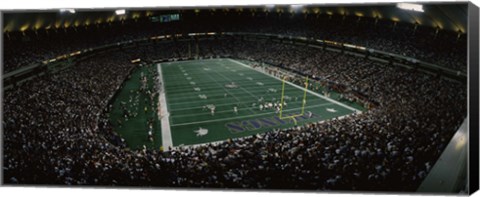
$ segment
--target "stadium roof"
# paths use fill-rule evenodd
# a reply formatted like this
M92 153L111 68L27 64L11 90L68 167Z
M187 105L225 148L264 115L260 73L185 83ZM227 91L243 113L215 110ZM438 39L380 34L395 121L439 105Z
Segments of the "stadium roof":
M127 9L126 15L116 15L114 9L76 9L73 11L68 9L61 12L58 10L38 10L4 11L4 32L23 31L28 30L56 28L63 28L73 26L80 26L131 19L135 19L152 16L164 13L180 12L185 13L202 12L206 11L211 12L223 12L227 11L244 12L275 12L301 14L340 15L355 15L359 17L370 17L401 22L405 22L413 24L417 23L420 25L443 29L456 32L460 31L466 33L468 10L468 6L467 2L457 2L453 3L422 3L424 12L419 12L408 10L399 9L396 4L377 4L345 5L316 5L294 6L283 5L271 6L248 6L226 7L181 8L175 8Z

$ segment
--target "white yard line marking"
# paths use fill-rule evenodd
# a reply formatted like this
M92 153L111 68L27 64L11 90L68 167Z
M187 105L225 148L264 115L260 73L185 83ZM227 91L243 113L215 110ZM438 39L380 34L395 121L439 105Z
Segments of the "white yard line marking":
M358 112L362 112L361 111L349 106L332 99L324 96L312 91L307 89L307 92L321 98L329 101L336 104L341 106L352 111ZM255 70L254 68L251 67L243 63L232 59L227 59L230 60L232 62L236 63L250 69ZM304 87L301 87L288 81L285 81L286 83L299 89L304 90ZM282 80L276 77L262 72L264 74L268 76L276 79L280 81L282 81ZM256 70L256 71L261 72L257 70Z
M276 85L279 83L265 83L264 82L264 86L260 86L256 85L244 85L240 87L242 87L251 89L256 91L252 91L250 92L265 91L265 86L271 87L272 88L281 89L282 86L280 85ZM191 92L188 90L178 90L178 89L182 87L187 87L191 85L189 84L180 84L182 85L172 86L167 88L172 88L176 89L176 91L169 91L169 95L177 94L181 94ZM200 81L200 82L197 80L198 81L194 83L198 83L198 85L203 89L201 90L210 91L216 92L214 91L219 89L215 87L211 87L207 85L210 82ZM287 86L286 89L296 89L298 88ZM301 90L302 92L303 94L303 90Z
M210 112L204 112L200 113L193 113L195 114L190 113L181 115L175 115L171 116L173 120L173 118L193 117L196 116L203 116L210 115ZM226 109L228 110L223 110L215 111L216 114L220 114L225 113L230 114L232 113L232 109ZM305 107L308 108L312 108L320 106L325 106L323 105L330 103L328 102L324 102L322 103ZM256 107L247 107L243 108L238 108L238 111L242 111L251 110L252 108L256 109L254 108L259 109ZM301 109L301 107L295 107L288 110L296 110ZM228 106L233 104L229 104L227 105L215 105L216 107L221 106ZM202 107L197 107L195 108L186 108L189 109L202 109ZM301 103L301 101L297 102L292 102L291 105L297 103ZM176 111L178 110L172 110L172 112Z
M172 140L170 123L169 119L170 113L169 115L167 104L165 91L164 87L163 78L161 67L161 64L157 64L157 69L159 77L159 81L161 85L160 91L159 94L159 105L161 106L160 110L160 114L159 116L161 123L162 145L164 149L164 150L168 150L168 147L173 147L173 143Z
M259 98L257 97L247 90L241 86L239 86L240 89L248 94L253 98L254 98L255 100ZM225 79L229 80L231 80L220 73L214 70L215 74L216 73Z
M217 82L213 77L208 74L206 75L211 79L224 90L231 96L236 100L237 100L238 103L242 103L241 102L234 94L230 93L230 91L229 91L222 85ZM255 113L255 112L250 109L251 112L254 113Z
M251 115L241 116L232 117L228 118L216 119L203 121L191 122L185 123L173 124L171 125L172 127L189 125L203 123L208 123L221 121L230 120L241 119L245 118L254 117L272 114L275 114L274 110L270 112L266 113L259 113ZM329 102L331 103L323 103L323 104L308 106L304 108L311 108L324 106L333 105L333 103ZM284 110L284 112L292 111L302 109L300 108L291 108L293 109ZM194 115L197 116L198 114ZM207 114L206 116L208 116Z
M201 109L204 107L202 106L198 106L196 107L192 107L180 108L172 109L171 112L187 110L196 109ZM301 101L292 101L287 103L290 105L300 104L303 102ZM233 104L231 103L224 103L226 104L221 104L215 105L216 107L223 106L230 106ZM246 101L247 102L242 102L238 104L252 104L252 102ZM244 108L239 108L239 110L243 109ZM323 104L327 102L325 102L320 103ZM257 106L254 108L258 108ZM198 95L197 97L194 98L198 98ZM187 103L189 102L184 102ZM207 102L210 103L212 102ZM203 102L205 102L204 100ZM192 103L194 103L193 101ZM250 108L252 108L251 106ZM176 117L175 115L174 117Z

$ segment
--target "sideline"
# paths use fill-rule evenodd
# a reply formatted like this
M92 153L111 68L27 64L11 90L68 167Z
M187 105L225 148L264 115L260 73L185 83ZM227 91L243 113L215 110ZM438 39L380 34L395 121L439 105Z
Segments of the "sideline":
M361 111L349 106L332 99L324 96L315 92L311 91L312 90L307 89L307 92L321 98L333 103L334 103L352 111L359 113L361 112ZM236 60L231 59L227 59L230 60L230 61L248 68L259 71L243 63ZM287 81L284 82L299 89L304 90L304 87L301 87L291 82ZM263 74L276 79L280 81L282 81L282 80L276 77L265 73L261 71L258 72L264 73Z
M173 143L172 140L170 123L169 119L170 115L168 111L166 99L166 97L164 85L162 72L161 67L161 63L157 64L157 68L159 79L160 86L159 99L160 111L158 116L161 122L161 128L162 144L163 150L168 150L169 147L173 147Z

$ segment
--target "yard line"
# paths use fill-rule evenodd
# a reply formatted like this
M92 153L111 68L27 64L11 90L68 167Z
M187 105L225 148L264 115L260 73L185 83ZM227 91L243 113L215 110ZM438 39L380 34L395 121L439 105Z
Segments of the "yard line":
M249 91L254 93L263 91L264 92L265 92L267 88L273 88L278 90L276 91L281 91L281 85L269 84L264 84L264 86L260 87L257 85L248 85L240 86L240 88L246 87L255 91ZM180 89L176 91L169 91L169 95L182 94L187 92L191 92L192 85L188 84L189 85L185 85L171 86L166 88L171 88ZM197 81L196 87L199 87L204 91L218 90L218 88L211 88L211 86L206 83L198 82ZM297 88L291 87L285 87L287 91L288 90L296 89Z
M282 90L281 89L281 85L271 84L264 84L264 86L252 85L244 85L239 87L246 87L254 91L249 91L255 93L259 92L263 92L267 91L268 88L272 88L277 90L278 91ZM169 95L172 94L179 94L187 92L192 92L190 91L193 86L189 85L187 85L171 86L166 88L172 88L179 89L184 88L188 89L186 90L169 91ZM219 89L217 88L213 88L210 83L207 83L197 82L196 87L200 87L202 90L214 92L222 92L217 90ZM289 89L290 90L297 89L293 87L284 87ZM303 93L303 89L301 92Z
M245 118L254 117L271 114L272 114L276 113L273 111L272 112L264 113L260 113L249 115L243 116L239 116L227 118L217 119L202 121L192 122L176 124L172 124L171 127L182 126L195 124L206 123L216 122L220 121L229 120L241 119ZM304 108L311 108L324 106L333 105L333 103L329 102L330 103L325 103L317 105L314 105L306 107ZM291 108L293 109L283 110L286 111L292 111L302 109L300 108Z
M193 113L189 113L186 115L172 115L172 119L175 118L193 117L196 116L211 116L211 113L209 111L207 112L202 111L202 113L197 113L191 114ZM231 114L233 113L233 109L226 109L228 110L223 110L215 111L215 115L219 115L224 113L227 114ZM238 112L243 111L251 110L251 107L247 107L243 108L238 108ZM228 105L232 105L231 103Z
M161 64L157 64L157 69L159 77L159 81L161 85L160 91L159 94L159 105L161 106L160 110L160 114L158 117L160 118L161 122L162 145L164 149L164 150L168 150L168 147L173 147L173 143L172 140L170 123L169 119L170 113L169 115L167 104L163 80L163 77L161 68Z
M245 92L249 94L249 95L255 99L258 99L258 97L257 97L241 86L239 86L240 88L241 89ZM229 79L225 77L225 76L221 74L216 71L213 71L216 73L221 76L225 79L229 80Z
M172 62L164 63L165 64L171 66L169 65L182 64L179 66L195 66L196 64L196 63L204 61L206 62L207 61L213 61L215 62L219 60L224 60L222 59L214 58L216 59L209 59L193 60L180 60Z
M202 115L210 115L210 113L208 112L203 112L201 113L196 113L194 114L190 113L187 115L174 115L171 116L172 118L187 117ZM181 111L191 109L202 109L202 107L195 107L193 108L183 108L183 110L179 109L173 110L171 111L173 115L174 114L173 112L177 111ZM232 109L227 109L229 110L220 110L215 112L215 114L228 113L232 113ZM250 107L242 108L238 108L238 111L243 111L254 108L249 106ZM298 101L296 102L291 102L290 104L291 106L297 104L302 104L302 101ZM323 104L328 103L329 102L324 102L314 105L311 106L313 107ZM230 103L226 104L220 105L216 105L216 107L220 106L224 106L233 105ZM249 102L244 102L240 104L244 104ZM291 109L296 109L294 108L293 108Z
M241 102L236 96L232 94L220 84L212 77L208 74L206 75L210 78L214 81L215 81L216 84L223 88L223 90L224 90L229 94L235 98L236 101L240 103ZM254 113L255 113L255 112L250 109L251 112Z
M193 107L183 108L173 109L169 111L171 112L180 111L184 110L195 109L202 109L202 106L198 107L197 105L197 107ZM287 102L289 103L288 105L302 104L302 101L300 100L298 101L291 101ZM227 104L223 104L215 105L216 107L221 106L228 106L233 104L230 103L225 103ZM247 102L249 101L245 102L240 102L243 104L247 104L247 103L251 104L251 102ZM188 104L189 102L184 102L184 104ZM190 102L192 103L197 103L195 102ZM321 102L324 103L326 102ZM257 104L256 107L258 106Z
M349 106L332 99L319 94L308 89L307 88L307 92L316 96L324 99L331 102L341 106L352 111L358 112L362 112L361 111ZM232 62L236 63L250 69L255 70L254 68L251 67L243 63L236 60L231 59L227 59L230 60ZM299 89L304 90L304 88L292 83L288 81L286 81L284 82ZM262 72L263 74L276 79L280 81L284 81L279 78L276 77ZM256 70L257 72L261 72L257 70Z
M202 103L206 101L211 102L220 101L224 99L225 99L224 94L217 94L213 95L211 94L207 91L203 91L203 88L201 92L196 92L195 91L196 95L188 96L182 96L182 100L178 99L179 102L170 102L169 104L170 106L181 105L189 103ZM199 98L198 94L206 94L208 98L204 100L197 100L193 102L190 100L194 99L198 99ZM261 94L261 96L263 96L267 94L265 91L260 91L262 92L255 92ZM246 96L237 96L237 98L239 98L252 97L248 95ZM257 98L253 99L256 101L259 99ZM172 96L169 91L169 95L170 97ZM274 94L272 93L271 93L270 94Z

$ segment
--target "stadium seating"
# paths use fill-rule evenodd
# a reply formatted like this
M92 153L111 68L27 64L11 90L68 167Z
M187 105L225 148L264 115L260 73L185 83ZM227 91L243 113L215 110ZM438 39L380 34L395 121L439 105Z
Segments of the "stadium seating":
M269 33L290 36L302 36L349 43L419 59L466 73L466 36L457 37L456 32L442 31L435 37L435 29L421 26L414 31L413 24L402 24L393 29L388 20L375 23L367 17L359 22L354 19L348 18L344 20L340 17L329 18L325 16L315 19L291 18L287 17L279 19L275 18L258 18L253 21L246 17L238 17L226 16L226 20L219 20L215 23L209 22L216 20L212 18L205 18L199 21L195 20L187 20L178 23L162 24L157 24L144 21L129 21L120 24L103 24L91 27L86 27L59 29L40 32L27 31L22 33L11 33L5 40L5 58L4 69L5 73L30 64L37 63L68 53L95 47L101 45L165 34L187 34L193 32L238 32Z

